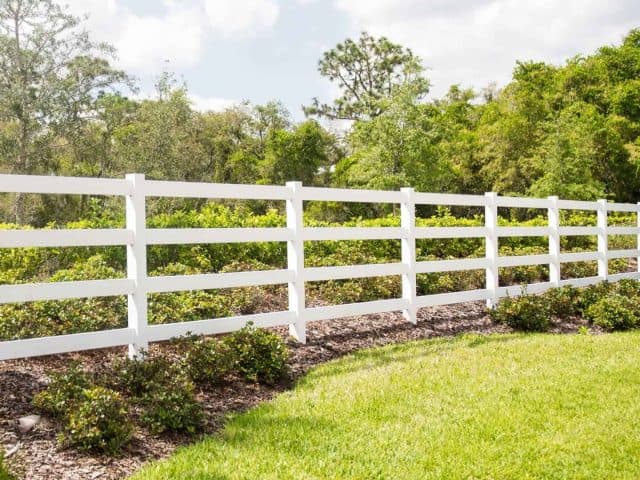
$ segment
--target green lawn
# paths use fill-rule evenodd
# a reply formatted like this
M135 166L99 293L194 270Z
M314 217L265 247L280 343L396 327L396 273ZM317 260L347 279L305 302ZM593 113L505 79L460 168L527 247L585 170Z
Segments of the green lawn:
M169 460L149 465L132 478L142 479L417 479L533 478L556 479L640 479L640 333L601 335L511 335L431 340L365 351L316 368L292 391L283 394L271 402L231 419L220 434L180 451Z

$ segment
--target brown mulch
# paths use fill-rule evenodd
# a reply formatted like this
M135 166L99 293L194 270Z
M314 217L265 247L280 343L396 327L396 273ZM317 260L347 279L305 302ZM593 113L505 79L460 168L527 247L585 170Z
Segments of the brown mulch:
M115 458L81 453L70 449L60 449L56 442L56 427L45 418L31 432L20 434L17 428L17 418L35 413L31 403L33 396L47 384L47 372L63 369L73 359L98 368L116 357L126 355L122 347L97 351L4 362L0 362L0 453L13 449L19 444L18 450L8 460L23 478L31 480L58 479L62 480L91 479L111 480L124 478L135 471L145 462L167 456L179 446L196 441L199 437L180 435L153 436L138 432L123 454ZM417 326L406 322L400 313L377 314L308 324L307 345L301 345L290 341L290 365L294 381L314 366L363 348L427 338L465 333L491 334L511 331L508 327L494 324L486 314L484 305L479 302L467 303L419 310ZM243 411L271 398L279 392L291 387L292 383L274 386L237 382L199 393L207 418L203 435L214 433L221 427L227 413ZM580 324L568 322L554 326L556 332L575 331ZM170 343L155 344L152 349L169 349ZM287 336L287 331L283 328L275 328L280 335Z

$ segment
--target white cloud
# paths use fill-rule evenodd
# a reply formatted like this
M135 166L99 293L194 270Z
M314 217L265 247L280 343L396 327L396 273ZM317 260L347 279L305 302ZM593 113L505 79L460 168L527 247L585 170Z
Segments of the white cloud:
M589 53L601 45L619 42L624 34L640 23L640 3L635 0L613 0L605 2L601 0L533 0L526 2L519 0L458 0L454 2L446 0L334 0L335 8L348 14L353 23L354 31L366 30L375 35L386 35L393 41L410 47L422 58L434 85L433 92L436 96L442 95L454 83L480 88L496 80L500 86L509 81L516 60L540 60L561 64L565 59L580 53Z
M136 14L117 0L72 0L68 2L72 13L79 15L89 14L86 25L96 39L109 42L116 47L118 54L118 66L129 71L139 72L160 71L163 67L163 63L168 61L172 68L191 67L197 63L202 53L205 34L205 25L202 19L202 10L198 5L170 0L163 0L161 15L145 16Z
M196 7L184 7L172 2L166 2L166 11L162 17L144 17L132 14L125 16L122 26L122 33L114 44L118 50L121 62L124 68L146 71L157 67L167 60L170 64L171 68L190 67L197 64L202 54L205 30L201 20L200 10Z
M274 25L278 18L279 8L275 0L162 0L160 14L141 15L128 8L125 0L67 0L71 12L76 15L89 15L86 26L94 38L114 45L118 52L118 66L134 73L156 73L165 68L174 70L196 66L203 56L207 34L211 32L218 32L224 36L249 37ZM169 67L164 66L165 62L169 62Z
M205 0L205 9L210 25L217 31L228 37L235 35L243 37L250 37L255 35L259 31L267 29L274 26L279 16L279 5L273 0Z
M212 111L218 112L223 111L236 105L240 102L226 98L202 96L195 94L189 94L189 97L193 104L194 109L201 112Z

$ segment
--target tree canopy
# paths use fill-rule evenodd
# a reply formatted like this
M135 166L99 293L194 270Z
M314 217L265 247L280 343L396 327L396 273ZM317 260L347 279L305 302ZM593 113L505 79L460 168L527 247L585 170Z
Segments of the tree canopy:
M323 54L319 62L318 71L324 77L338 85L341 95L331 104L321 104L316 97L310 106L304 108L305 114L336 119L358 120L375 118L385 110L385 100L391 97L397 87L410 84L419 99L428 92L430 82L422 75L423 68L419 59L409 49L393 43L384 37L374 38L364 31L357 41L348 39Z
M118 177L133 171L144 173L150 178L237 183L281 184L292 179L315 185L392 189L410 185L421 191L464 193L496 191L502 194L546 196L551 195L580 199L608 198L631 202L640 201L640 30L633 30L617 45L605 45L592 53L569 58L562 66L527 60L515 63L512 80L501 88L490 86L481 93L453 85L442 98L428 99L429 84L421 59L403 46L363 33L356 39L347 39L325 52L319 62L319 73L338 86L339 92L333 102L323 103L316 98L304 111L310 118L297 122L277 99L258 106L247 102L219 111L202 112L193 108L187 87L168 72L159 76L153 98L130 98L136 82L111 64L115 51L111 46L92 41L79 20L53 0L0 0L0 170L4 172ZM5 219L37 223L71 218L87 210L91 203L74 198L45 198L32 202L0 200L0 211ZM325 119L350 119L347 131L329 131Z

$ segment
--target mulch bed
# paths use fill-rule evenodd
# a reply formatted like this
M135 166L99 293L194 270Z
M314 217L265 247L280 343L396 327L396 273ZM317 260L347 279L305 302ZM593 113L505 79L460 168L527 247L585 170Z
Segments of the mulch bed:
M104 350L4 362L0 362L0 452L15 450L8 462L17 469L21 477L31 480L58 479L62 480L91 479L111 480L125 478L146 462L168 456L179 446L194 442L200 437L173 435L151 436L139 431L121 456L115 458L85 454L69 449L60 449L57 444L55 426L45 418L31 431L21 435L17 428L17 418L35 413L31 403L33 396L47 384L47 372L63 369L74 359L96 368L126 354L122 347ZM363 348L441 336L449 336L465 332L485 334L510 332L508 327L494 324L486 314L484 305L480 302L467 303L419 310L417 326L406 322L399 313L376 314L308 324L308 342L305 346L290 341L290 364L294 381L314 366ZM227 414L246 410L291 387L292 383L270 386L237 382L199 393L207 418L203 435L211 434L220 429ZM556 324L553 330L558 333L577 330L581 322ZM155 344L152 349L170 349L170 343ZM286 328L274 328L282 337L287 335Z

